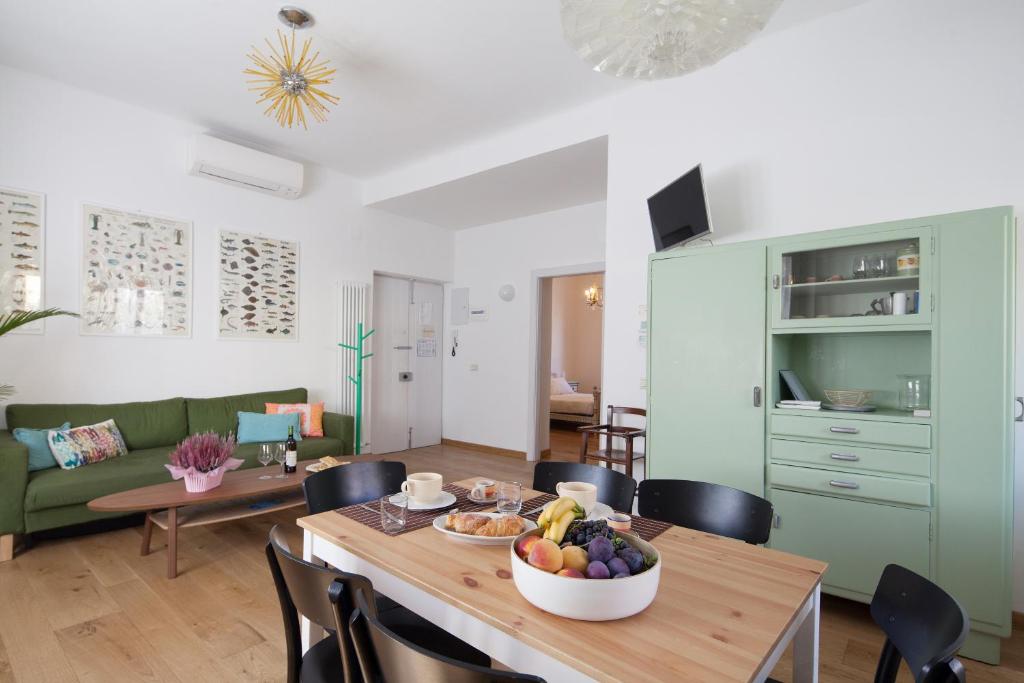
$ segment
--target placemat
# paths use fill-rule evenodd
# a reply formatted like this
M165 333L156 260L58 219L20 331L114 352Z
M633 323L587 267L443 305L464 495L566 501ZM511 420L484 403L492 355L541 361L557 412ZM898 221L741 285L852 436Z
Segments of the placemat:
M557 500L558 496L547 493L542 493L537 496L528 500L523 501L522 506L524 511L531 511L546 505L552 501ZM539 509L538 511L528 515L520 515L529 520L536 522L541 512Z
M631 530L642 539L649 542L653 539L666 531L673 526L673 524L636 515L631 515Z
M473 512L495 507L493 503L475 503L468 498L469 490L454 484L445 484L443 490L456 496L456 502L448 507L422 511L407 510L406 525L402 530L388 535L395 536L430 526L435 518L457 507L460 512ZM336 513L354 520L383 533L380 517L379 506L379 500L374 500L360 505L354 505L336 509Z

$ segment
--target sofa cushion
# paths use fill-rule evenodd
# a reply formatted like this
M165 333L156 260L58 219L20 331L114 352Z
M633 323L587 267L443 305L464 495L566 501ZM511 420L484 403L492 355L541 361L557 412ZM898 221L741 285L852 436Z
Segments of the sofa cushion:
M17 428L11 431L14 439L28 447L28 472L57 467L57 463L49 446L48 435L49 429ZM66 430L72 426L66 421L63 425L55 426L51 430Z
M89 425L111 419L115 421L129 450L134 450L175 445L188 435L188 417L185 400L181 397L157 401L114 404L11 404L6 407L6 417L8 429L23 427L41 429L68 422L74 427Z
M212 431L226 437L229 433L237 433L237 412L250 412L265 413L265 403L303 403L307 401L307 390L302 388L212 398L186 399L187 409L188 433L193 434L208 431Z
M163 447L130 452L125 456L70 470L50 469L30 473L26 491L25 512L33 512L56 507L85 504L94 498L134 488L171 481L170 474L164 466L173 447ZM325 455L341 455L345 445L340 439L311 437L298 442L298 457L300 461L319 458ZM238 447L233 457L243 460L242 470L260 466L257 457L260 444L246 444Z
M299 413L273 414L267 414L238 411L238 426L237 440L238 444L255 443L282 442L287 440L290 431L296 441L301 441L300 428L301 421Z
M48 441L53 456L61 468L67 470L126 455L128 449L114 420L107 420L100 423L63 430L49 430Z

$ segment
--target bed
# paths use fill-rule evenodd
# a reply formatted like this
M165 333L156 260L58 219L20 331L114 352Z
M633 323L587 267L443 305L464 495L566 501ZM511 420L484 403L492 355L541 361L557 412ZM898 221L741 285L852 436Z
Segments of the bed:
M599 424L600 402L600 391L596 386L593 393L579 393L562 377L551 379L550 412L549 417L551 421L569 422L578 424L595 425Z

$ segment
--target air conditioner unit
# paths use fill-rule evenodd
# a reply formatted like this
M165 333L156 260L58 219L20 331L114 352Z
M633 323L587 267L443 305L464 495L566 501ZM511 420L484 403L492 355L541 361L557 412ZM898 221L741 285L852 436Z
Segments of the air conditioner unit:
M186 167L189 174L289 199L297 198L301 194L304 171L302 164L199 133L190 141Z

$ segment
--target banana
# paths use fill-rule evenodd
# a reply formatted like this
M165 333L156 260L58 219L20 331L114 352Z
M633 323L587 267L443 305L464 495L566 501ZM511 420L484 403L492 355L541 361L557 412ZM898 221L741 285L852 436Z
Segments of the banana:
M558 519L565 510L570 507L579 507L574 499L566 497L561 497L547 507L538 518L538 526L546 529L551 525L552 521Z
M548 528L545 536L556 543L561 543L568 527L576 518L574 508L570 508L562 513Z

